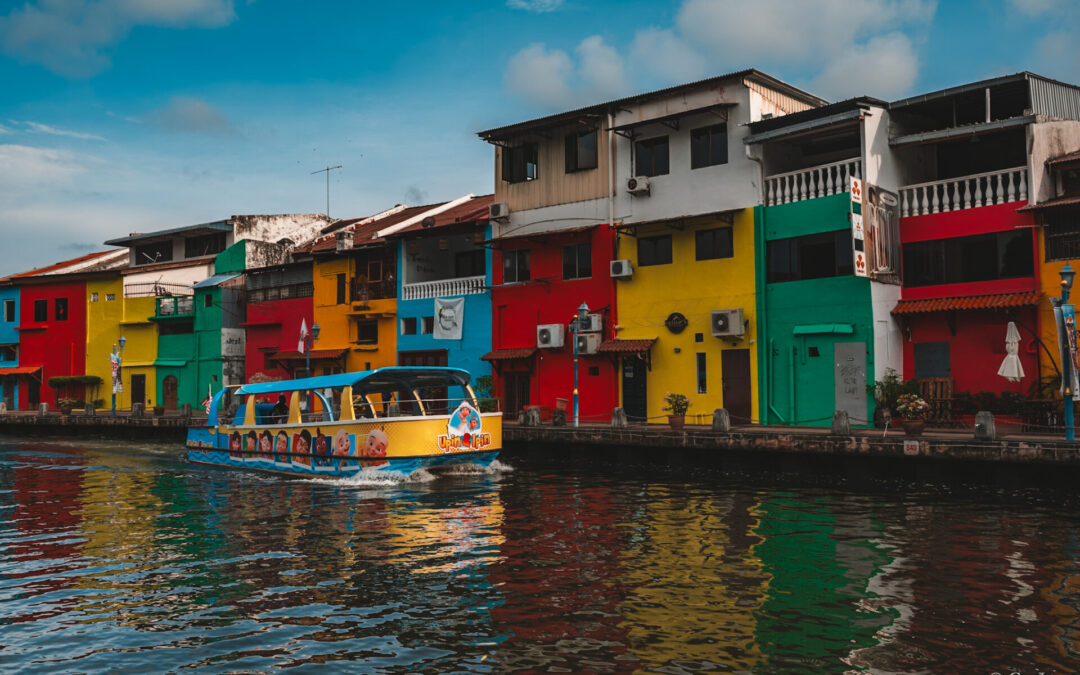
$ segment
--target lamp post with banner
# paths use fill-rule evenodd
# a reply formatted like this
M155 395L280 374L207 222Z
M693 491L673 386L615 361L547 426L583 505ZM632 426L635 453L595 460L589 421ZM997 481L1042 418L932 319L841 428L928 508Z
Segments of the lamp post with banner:
M126 339L122 334L113 346L112 352L109 357L112 385L111 408L111 416L116 417L116 395L123 392L121 369L121 354L126 344Z
M1063 398L1065 435L1067 441L1075 441L1075 431L1073 421L1073 403L1074 389L1076 385L1073 381L1074 372L1077 367L1077 345L1076 318L1074 306L1068 303L1071 287L1076 273L1067 262L1060 272L1062 292L1060 298L1051 298L1057 326L1061 360L1061 390Z
M571 321L571 330L573 334L574 347L573 352L574 375L573 398L573 421L574 427L579 427L579 352L578 337L580 333L579 329L588 321L588 316L589 308L584 301L577 310L577 313Z

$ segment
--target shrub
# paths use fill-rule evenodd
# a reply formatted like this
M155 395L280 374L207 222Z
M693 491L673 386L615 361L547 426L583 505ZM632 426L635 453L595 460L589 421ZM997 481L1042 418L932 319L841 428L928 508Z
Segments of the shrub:
M677 393L673 393L667 392L664 397L665 405L663 409L670 412L673 416L685 415L690 405L690 400L685 395Z

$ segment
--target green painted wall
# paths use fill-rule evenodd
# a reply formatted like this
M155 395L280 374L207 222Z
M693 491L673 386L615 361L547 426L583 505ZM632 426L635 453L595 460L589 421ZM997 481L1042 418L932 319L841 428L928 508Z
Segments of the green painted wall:
M763 208L764 216L764 237L766 241L776 239L800 236L849 228L851 223L848 218L850 199L849 192L836 195Z
M166 377L173 376L177 378L178 406L186 402L191 403L196 396L196 392L192 362L195 352L195 337L194 333L171 335L159 335L157 363L172 361L182 361L186 364L182 366L169 366L157 365L156 370L156 391L154 397L154 405L163 404L163 382Z
M215 257L214 272L215 274L243 272L246 268L246 240L242 240L235 243Z
M197 390L200 402L211 390L215 392L221 390L222 370L222 338L221 334L222 322L221 287L213 287L196 290L195 305L195 332L198 350L197 361ZM230 249L221 255L228 253Z

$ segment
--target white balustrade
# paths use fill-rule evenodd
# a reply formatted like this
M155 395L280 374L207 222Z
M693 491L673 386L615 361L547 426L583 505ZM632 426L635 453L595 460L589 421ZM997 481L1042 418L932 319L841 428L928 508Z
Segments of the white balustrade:
M447 279L415 283L404 284L402 288L402 300L411 300L484 293L486 277L484 275L468 277Z
M938 213L1027 200L1028 196L1028 182L1026 166L906 186L900 189L901 216L905 217Z
M765 178L765 205L770 206L837 194L848 191L850 178L863 176L861 159L855 158L786 173L773 175Z

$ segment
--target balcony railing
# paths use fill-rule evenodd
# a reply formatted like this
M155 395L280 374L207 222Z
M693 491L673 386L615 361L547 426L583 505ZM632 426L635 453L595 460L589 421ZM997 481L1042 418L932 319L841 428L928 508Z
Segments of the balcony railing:
M765 205L770 206L838 194L848 191L851 177L862 177L862 159L855 158L791 172L765 177Z
M1018 201L1026 201L1028 197L1027 171L1026 166L906 186L900 189L902 217L933 214Z
M475 276L405 284L402 290L402 300L411 300L484 293L486 277L483 275Z
M157 282L149 282L147 283L137 283L124 286L124 297L130 298L141 297L149 297L173 295L191 295L193 292L190 284L184 284Z
M194 300L193 296L163 296L156 299L156 313L158 317L175 317L193 314Z
M396 281L392 279L387 279L375 281L371 281L361 278L353 278L351 284L351 293L350 298L352 302L365 302L371 300L387 299L396 297Z

